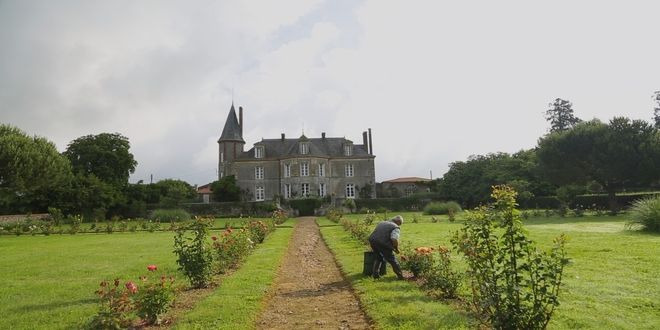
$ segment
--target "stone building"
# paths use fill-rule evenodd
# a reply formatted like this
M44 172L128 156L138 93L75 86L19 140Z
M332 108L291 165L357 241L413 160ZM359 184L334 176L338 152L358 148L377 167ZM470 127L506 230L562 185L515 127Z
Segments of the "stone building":
M245 150L245 142L243 138L243 110L240 106L238 118L232 103L219 141L219 177L234 175L238 185L244 193L244 199L251 201L273 200L280 196L285 198L324 197L328 196L333 199L356 198L375 198L375 168L370 129L362 134L363 144L356 144L345 138L326 137L325 132L318 138L308 138L304 134L297 138L286 138L284 133L277 139L264 139L255 143L252 148Z

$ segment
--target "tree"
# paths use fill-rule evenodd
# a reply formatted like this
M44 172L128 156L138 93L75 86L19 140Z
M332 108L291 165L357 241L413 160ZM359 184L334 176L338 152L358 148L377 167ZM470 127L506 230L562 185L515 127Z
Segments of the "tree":
M104 182L112 184L116 186L123 187L127 185L130 174L134 172L137 164L132 154L129 152L130 144L128 139L120 134L101 133L97 135L89 135L77 138L69 144L64 154L71 162L74 172L86 175L92 174L100 180Z
M660 129L660 91L656 91L653 95L654 100L658 103L657 104L654 109L654 121L655 127L656 129Z
M171 179L159 180L155 185L158 189L160 193L160 203L162 207L175 207L181 202L192 199L196 197L196 189L186 182L181 180Z
M540 139L537 152L540 165L552 182L559 185L578 184L586 184L593 180L600 184L608 194L610 207L613 211L617 209L615 194L623 188L645 186L660 178L660 133L647 122L620 117L615 117L607 124L594 120L577 124L574 128L566 131L554 132Z
M564 131L572 127L582 121L573 115L572 102L558 98L554 102L549 104L549 108L546 112L546 120L550 121L551 125L550 132Z
M61 187L67 185L72 176L70 163L66 158L59 154L54 144L42 137L29 136L19 129L5 124L0 124L0 210L7 213L20 212L30 212L45 211L48 206L52 206L59 198Z
M232 175L228 176L225 176L219 180L215 181L211 184L211 188L213 195L214 200L220 202L240 201L241 192L240 189L236 183L236 178Z

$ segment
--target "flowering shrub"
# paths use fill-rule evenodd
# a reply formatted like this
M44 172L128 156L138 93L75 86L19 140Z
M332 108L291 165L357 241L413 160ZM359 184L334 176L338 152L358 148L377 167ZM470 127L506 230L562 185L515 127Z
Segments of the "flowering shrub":
M496 329L545 329L555 309L559 304L558 296L564 267L568 261L564 249L566 238L562 235L555 239L551 252L540 252L525 235L519 213L515 206L516 191L507 186L494 186L492 196L496 202L488 206L484 206L468 214L467 220L460 231L456 233L452 241L460 252L464 254L468 268L467 275L470 280L472 295L471 305L482 322Z
M130 296L138 290L134 283L128 281L125 285L126 289L121 288L119 279L115 279L113 283L109 283L106 281L101 281L99 290L95 292L99 297L100 303L98 312L90 322L89 327L93 329L117 329L126 328L130 325L132 321L130 316L133 309L133 303Z
M82 222L83 219L81 215L76 215L71 218L71 223L69 231L70 234L75 234L79 232Z
M143 276L140 278L142 282L142 288L138 291L136 286L131 281L126 284L127 289L132 290L133 293L138 292L135 296L135 306L138 315L148 324L160 323L159 317L167 311L171 305L174 299L174 291L172 287L174 281L174 277L162 275L160 277L156 276ZM155 272L158 268L154 265L150 265L146 268L151 272ZM129 283L134 285L134 289L129 287Z
M363 223L366 225L372 225L377 219L376 213L374 212L367 211L365 218L363 219Z
M434 249L430 247L418 247L414 249L404 249L401 255L401 265L402 269L412 272L415 277L419 277L421 275L425 273L432 267L433 263L433 257L432 253Z
M190 225L179 227L176 232L174 242L174 252L178 257L177 262L181 271L187 276L193 287L198 288L205 287L210 279L212 263L212 253L207 241L208 230L212 220L208 219L197 218ZM186 235L189 230L193 236Z
M273 211L271 218L272 218L275 224L279 225L283 223L288 219L288 215L287 212L281 209L276 209L278 210Z
M365 244L368 244L368 240L370 232L370 227L362 222L358 221L354 222L344 218L340 219L340 223L343 227L343 228L351 233L352 237Z
M262 243L264 240L267 234L274 230L274 225L272 221L249 221L246 227L249 232L251 240L255 243Z
M343 212L341 209L337 208L332 208L328 210L327 214L327 218L331 221L336 222L334 223L339 223L343 216Z
M434 258L431 266L423 275L425 280L422 288L432 292L435 295L441 298L456 298L457 290L460 285L460 275L451 269L451 264L450 251L447 247L441 246L437 250L437 258Z
M250 237L250 231L243 229L239 230L235 230L228 228L219 237L213 236L213 247L216 253L218 272L223 273L232 268L236 267L248 254L255 244Z

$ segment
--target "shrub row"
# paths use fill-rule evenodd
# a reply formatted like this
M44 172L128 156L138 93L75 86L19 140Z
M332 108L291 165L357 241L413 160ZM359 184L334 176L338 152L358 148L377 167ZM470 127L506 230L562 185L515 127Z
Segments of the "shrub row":
M609 209L609 200L608 196L604 194L598 195L580 195L576 196L574 201L569 206L570 208L595 209ZM529 200L520 202L520 207L526 209L536 208L545 209L558 209L561 205L561 201L555 196L542 196L538 197L534 197ZM645 198L655 196L660 196L657 192L645 193L640 193L621 195L616 195L616 202L621 207L629 207L636 201Z
M459 204L453 201L447 202L432 202L426 205L423 210L424 214L431 215L436 215L455 214L461 212L462 210Z
M216 217L237 217L242 216L265 217L269 217L273 211L277 210L277 206L271 202L223 202L221 203L194 203L182 204L181 207L193 215L213 215Z
M213 219L200 218L177 226L174 247L180 269L186 276L194 288L204 288L210 283L212 273L221 274L238 267L256 245L262 243L268 234L275 229L274 221L270 220L249 221L244 228L237 230L228 227L218 236L208 237L209 229ZM142 319L141 326L160 323L160 318L171 306L177 291L173 286L174 279L170 276L163 275L159 276L142 276L140 282L126 281L122 287L118 278L111 282L103 280L96 292L99 297L99 310L89 323L89 329L113 329L136 328L134 320L137 315ZM158 270L156 265L150 265L146 268L151 272Z

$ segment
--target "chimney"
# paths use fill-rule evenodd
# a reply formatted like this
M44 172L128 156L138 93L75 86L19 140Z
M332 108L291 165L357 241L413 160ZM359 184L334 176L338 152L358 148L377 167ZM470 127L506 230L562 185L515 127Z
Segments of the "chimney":
M281 141L284 141L285 139L285 133L281 133Z
M367 131L365 131L362 133L363 139L363 144L366 149L367 147L367 152L368 150L368 144Z
M322 132L322 139L325 139L326 137L326 133L324 132Z
M369 154L372 155L373 155L372 137L372 132L370 127L368 130L369 147Z
M241 138L243 135L243 110L242 106L239 106L239 122Z

